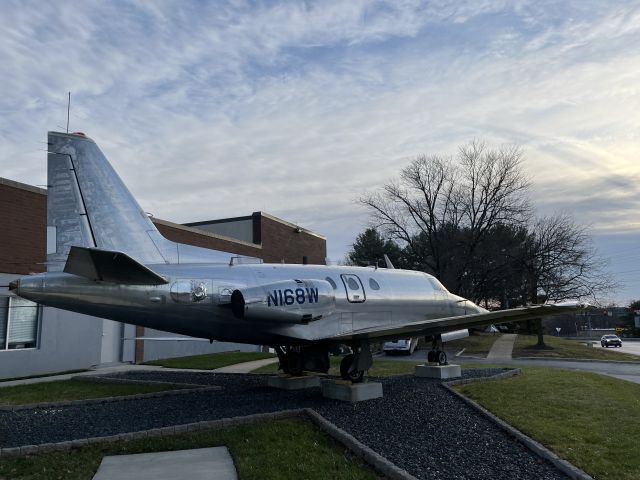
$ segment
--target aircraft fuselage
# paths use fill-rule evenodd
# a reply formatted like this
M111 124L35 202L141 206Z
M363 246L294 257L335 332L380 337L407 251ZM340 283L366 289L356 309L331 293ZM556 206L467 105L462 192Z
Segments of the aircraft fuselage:
M44 273L21 278L16 294L42 304L90 315L213 340L260 344L297 345L329 338L357 336L359 330L375 327L393 327L411 322L485 312L480 307L448 292L433 277L422 272L355 267L334 267L315 265L252 264L227 265L219 264L186 264L168 265L146 265L168 282L161 285L130 285L97 281L65 273Z

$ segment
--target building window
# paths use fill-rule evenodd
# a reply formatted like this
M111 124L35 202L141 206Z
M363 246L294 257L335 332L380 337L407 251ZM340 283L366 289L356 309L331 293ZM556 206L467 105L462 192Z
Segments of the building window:
M12 296L8 297L0 297L0 350L10 350L30 348L37 348L37 343L39 322L41 309L37 304L27 300L17 297Z

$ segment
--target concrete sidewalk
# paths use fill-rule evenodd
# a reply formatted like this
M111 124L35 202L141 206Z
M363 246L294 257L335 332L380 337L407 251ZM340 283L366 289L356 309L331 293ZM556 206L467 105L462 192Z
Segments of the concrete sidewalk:
M278 358L276 357L274 358L270 358L246 362L229 366L223 367L213 370L214 373L249 373L256 369L264 366L273 364L278 362Z
M518 334L504 334L496 340L490 350L487 356L487 360L510 360L512 357L512 353L514 344Z
M278 357L241 363L215 369L187 369L169 368L158 366L148 365L122 364L96 368L83 372L72 373L8 381L0 381L0 388L22 385L68 380L74 377L81 376L91 376L134 371L158 371L169 372L173 371L184 372L217 373L248 373L260 367L278 362Z

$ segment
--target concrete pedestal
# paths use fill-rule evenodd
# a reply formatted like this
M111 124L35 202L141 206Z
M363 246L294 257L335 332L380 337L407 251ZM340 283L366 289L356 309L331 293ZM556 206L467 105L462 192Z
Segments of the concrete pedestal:
M369 382L352 384L351 382L336 380L321 380L322 392L324 397L342 401L352 402L353 403L382 397L383 393L382 384L377 382Z
M320 385L320 379L316 376L299 376L279 375L276 375L268 377L268 386L270 387L288 390L295 390L321 386Z
M458 365L424 365L417 365L415 371L415 376L440 379L445 379L461 377L461 367Z

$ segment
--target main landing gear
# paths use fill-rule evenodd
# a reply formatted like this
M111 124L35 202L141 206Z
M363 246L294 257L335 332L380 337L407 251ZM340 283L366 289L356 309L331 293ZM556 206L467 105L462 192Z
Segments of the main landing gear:
M323 345L309 345L305 346L274 346L279 360L279 369L285 373L294 376L302 376L304 371L327 373L330 366L327 347ZM364 372L370 368L373 362L369 341L363 340L350 345L353 352L342 359L340 366L341 377L353 383L359 383L363 381Z
M442 341L440 335L435 335L432 339L432 348L427 355L427 359L429 363L437 363L440 365L448 365L446 353L442 349Z
M342 379L356 383L363 382L364 372L370 368L373 362L370 346L368 341L362 341L351 346L354 353L348 355L343 358L340 365L340 371Z
M285 373L294 376L302 376L304 371L311 371L323 373L327 373L330 366L327 347L323 345L310 345L308 346L278 346L274 347L279 360L279 369Z

